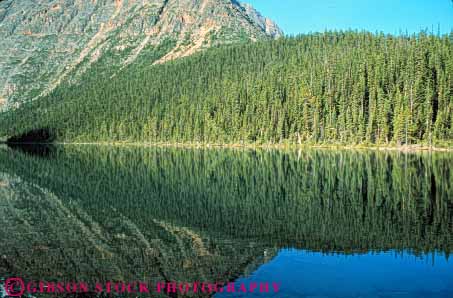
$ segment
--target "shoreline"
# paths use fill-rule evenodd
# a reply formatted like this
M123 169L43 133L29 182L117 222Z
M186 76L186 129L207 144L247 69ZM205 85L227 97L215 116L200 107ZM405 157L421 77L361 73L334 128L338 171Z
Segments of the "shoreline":
M403 145L399 146L393 145L352 145L330 144L249 144L229 143L231 144L205 143L180 143L166 142L152 143L130 142L58 142L54 143L14 143L18 145L62 145L66 146L77 145L106 146L121 147L149 147L199 149L270 149L277 150L312 149L346 150L359 150L382 151L388 151L408 153L417 152L453 152L453 147L445 147L422 145ZM7 145L7 142L0 142L3 144Z

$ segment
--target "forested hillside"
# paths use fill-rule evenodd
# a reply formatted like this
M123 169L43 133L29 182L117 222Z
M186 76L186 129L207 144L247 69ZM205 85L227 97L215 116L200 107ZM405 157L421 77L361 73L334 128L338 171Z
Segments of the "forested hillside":
M93 69L85 75L82 83L77 86L62 85L45 98L23 106L17 110L3 113L0 118L0 136L16 136L35 130L47 133L56 141L73 141L102 142L119 141L142 142L271 143L416 144L451 144L453 137L453 35L436 36L424 33L414 36L395 36L353 32L322 33L275 40L220 47L161 65L132 64L120 74L107 80Z

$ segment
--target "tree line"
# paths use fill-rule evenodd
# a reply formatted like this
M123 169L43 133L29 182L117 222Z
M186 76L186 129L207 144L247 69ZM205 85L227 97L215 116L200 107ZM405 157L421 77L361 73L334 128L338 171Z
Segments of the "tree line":
M453 137L453 33L440 36L423 32L409 36L397 36L352 31L348 32L330 32L282 38L277 40L238 44L211 49L190 57L155 66L143 63L132 65L112 78L104 76L105 65L96 67L76 85L63 84L46 98L24 105L19 109L0 114L0 135L15 136L34 130L46 128L60 141L88 141L93 142L116 141L151 142L253 143L291 143L396 144L451 144Z

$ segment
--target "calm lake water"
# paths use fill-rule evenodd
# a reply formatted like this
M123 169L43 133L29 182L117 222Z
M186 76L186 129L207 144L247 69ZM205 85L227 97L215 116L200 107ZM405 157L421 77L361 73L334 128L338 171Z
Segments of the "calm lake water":
M165 282L204 282L225 284L220 293L189 293L187 297L405 297L453 297L453 261L450 256L453 246L453 153L412 153L316 150L283 151L215 150L93 146L37 147L13 148L0 146L0 278L20 277L25 280L64 281L82 281L90 284L122 281ZM249 292L252 286L266 283L278 285L278 293ZM145 297L184 297L179 292L168 295L153 293ZM238 287L235 293L227 293L227 282Z

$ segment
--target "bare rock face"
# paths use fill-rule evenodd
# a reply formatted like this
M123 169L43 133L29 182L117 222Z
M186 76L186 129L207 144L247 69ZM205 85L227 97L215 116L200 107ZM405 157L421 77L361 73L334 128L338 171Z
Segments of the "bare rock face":
M249 5L242 4L234 0L2 0L0 4L0 88L0 106L17 106L26 101L36 99L49 93L65 80L75 80L101 59L110 67L118 70L142 57L150 57L147 61L150 65L190 55L207 47L247 40L255 40L276 38L282 35L282 31L271 21L263 17Z
M277 24L275 23L270 19L263 16L249 4L245 3L241 3L243 4L239 4L243 9L247 15L248 15L252 22L258 25L259 25L263 32L264 32L268 35L274 38L277 38L283 36L283 31L279 28Z

